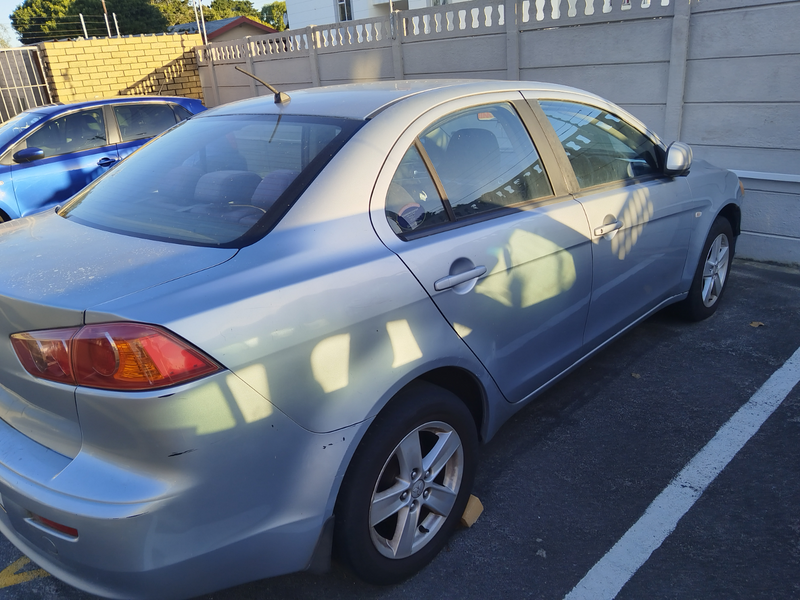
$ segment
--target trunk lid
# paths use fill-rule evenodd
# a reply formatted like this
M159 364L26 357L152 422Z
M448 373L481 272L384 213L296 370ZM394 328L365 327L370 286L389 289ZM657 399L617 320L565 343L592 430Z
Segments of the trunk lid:
M10 222L0 226L0 255L4 260L0 272L0 418L22 433L54 451L73 458L80 449L81 437L75 401L75 388L35 378L25 371L11 346L10 335L18 332L83 325L86 308L221 264L236 254L237 250L206 248L136 238L91 228L61 218L53 212Z

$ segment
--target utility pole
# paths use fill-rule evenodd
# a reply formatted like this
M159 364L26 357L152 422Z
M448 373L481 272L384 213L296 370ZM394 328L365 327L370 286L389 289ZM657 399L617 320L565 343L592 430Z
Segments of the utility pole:
M112 38L109 22L107 10L105 0L101 0L103 9L104 11L104 17L108 35L109 38Z

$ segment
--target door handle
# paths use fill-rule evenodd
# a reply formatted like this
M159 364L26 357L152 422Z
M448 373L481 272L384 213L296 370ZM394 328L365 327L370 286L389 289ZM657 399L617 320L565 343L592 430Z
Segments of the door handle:
M446 276L434 282L434 289L437 291L441 291L449 289L471 280L479 277L484 274L487 270L485 266L478 266L462 273Z
M609 223L595 229L594 233L595 236L600 237L607 235L620 229L624 226L622 221L618 220L612 223Z
M103 167L107 167L111 166L117 162L117 159L106 157L100 159L97 163L97 165Z

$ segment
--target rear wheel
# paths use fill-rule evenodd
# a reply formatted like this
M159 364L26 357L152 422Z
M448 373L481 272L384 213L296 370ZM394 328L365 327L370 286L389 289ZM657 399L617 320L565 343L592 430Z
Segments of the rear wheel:
M732 260L734 239L730 223L725 217L718 217L712 226L704 246L703 251L692 282L688 297L683 301L682 306L685 316L691 320L698 321L709 317L715 312L726 286Z
M431 384L419 382L404 389L376 419L358 449L347 472L336 506L335 544L340 556L360 578L374 584L387 584L401 581L428 564L441 549L458 523L467 503L474 476L478 442L476 427L469 411L459 399L448 391Z

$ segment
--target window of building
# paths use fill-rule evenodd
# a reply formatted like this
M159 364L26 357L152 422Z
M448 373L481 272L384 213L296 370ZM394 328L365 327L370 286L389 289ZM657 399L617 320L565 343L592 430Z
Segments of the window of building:
M338 17L338 22L353 20L353 16L351 2L350 0L336 0Z

